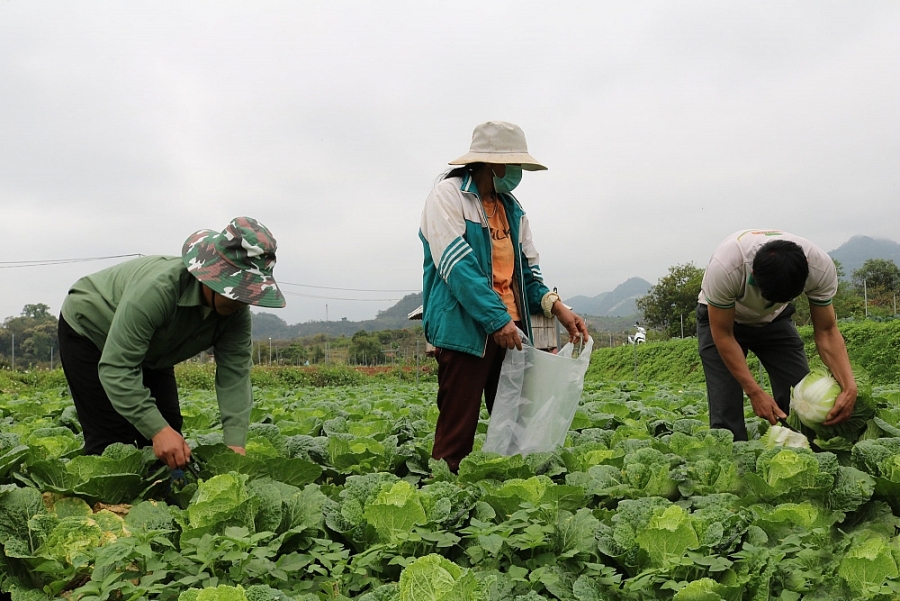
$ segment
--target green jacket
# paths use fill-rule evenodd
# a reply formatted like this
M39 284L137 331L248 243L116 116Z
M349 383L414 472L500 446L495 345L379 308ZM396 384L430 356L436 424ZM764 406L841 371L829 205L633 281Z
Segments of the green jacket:
M101 350L99 373L100 380L114 408L134 425L143 436L150 439L167 425L148 389L143 386L142 365L154 369L168 368L214 346L216 363L216 389L226 445L245 446L252 403L252 390L249 377L252 360L251 315L248 307L227 316L220 316L201 303L201 282L188 272L180 257L149 256L128 261L82 278L72 286L62 306L62 316L76 332L88 338Z
M501 298L492 288L492 245L489 226L473 178L468 175L441 180L427 197L418 233L424 248L423 293L423 325L426 338L433 346L467 353L480 357L484 356L488 336L508 323L511 317ZM530 315L541 311L541 300L549 291L544 283L527 216L513 194L500 194L505 209L515 252L514 284L521 321L527 336L532 337Z

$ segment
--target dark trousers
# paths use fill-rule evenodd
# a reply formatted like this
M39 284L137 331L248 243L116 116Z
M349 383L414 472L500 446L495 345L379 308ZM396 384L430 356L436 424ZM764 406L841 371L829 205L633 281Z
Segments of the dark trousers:
M489 334L484 357L446 349L436 349L435 354L438 364L438 392L437 401L439 412L432 454L433 459L444 459L454 473L458 471L460 461L471 452L480 414L482 395L489 414L492 409L497 390L501 367L507 350L499 347Z
M745 356L751 350L758 357L769 376L772 389L772 396L783 412L788 413L791 389L810 371L803 343L790 317L794 312L793 304L789 306L772 322L763 326L755 327L734 323L734 335ZM732 431L735 440L748 440L744 414L744 391L725 365L712 339L707 306L701 304L697 306L698 341L699 351L706 379L710 424L710 428L723 428Z
M60 315L58 330L60 360L70 389L84 436L85 454L98 455L110 444L117 442L143 447L153 444L147 439L113 407L99 379L98 365L102 353L92 341L74 331ZM183 421L179 405L177 387L173 368L155 370L143 367L143 385L148 388L162 415L171 427L180 432Z

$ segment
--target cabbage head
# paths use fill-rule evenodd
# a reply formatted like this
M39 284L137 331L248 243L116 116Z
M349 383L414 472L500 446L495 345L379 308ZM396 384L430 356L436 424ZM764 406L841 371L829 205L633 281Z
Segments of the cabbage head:
M841 392L841 387L830 374L823 370L813 370L802 379L792 390L790 405L792 411L796 413L802 423L808 427L815 429L822 424L833 407L837 397Z
M787 421L793 427L809 437L818 448L835 452L849 452L853 446L867 430L870 420L874 418L877 404L868 386L860 386L858 392L852 414L842 422L826 426L824 422L841 392L841 387L825 369L820 368L814 370L805 377L793 388L791 396L791 411Z

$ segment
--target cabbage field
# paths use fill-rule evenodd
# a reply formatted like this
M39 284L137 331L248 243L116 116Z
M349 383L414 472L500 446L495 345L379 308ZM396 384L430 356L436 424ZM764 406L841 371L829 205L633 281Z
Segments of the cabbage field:
M11 600L273 600L448 601L753 600L900 599L900 387L879 386L866 393L874 411L853 439L813 440L813 449L766 447L768 423L747 416L752 441L734 443L729 432L708 429L704 388L589 380L565 446L553 453L508 457L475 452L461 463L458 477L429 459L436 413L434 384L374 382L347 387L258 388L246 458L222 445L214 393L182 390L186 437L194 449L195 465L173 479L148 451L115 444L101 457L83 457L71 399L61 390L0 393L0 588ZM484 413L475 449L480 448L488 422Z

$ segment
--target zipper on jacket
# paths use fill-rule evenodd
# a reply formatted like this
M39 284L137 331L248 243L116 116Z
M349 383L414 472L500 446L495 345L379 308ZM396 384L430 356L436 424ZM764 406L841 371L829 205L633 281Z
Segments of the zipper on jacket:
M490 233L490 225L483 204L479 195L475 194L481 209L482 222L483 228L487 231L489 242L487 246L488 248L489 262L489 273L487 274L488 284L489 288L493 290L493 284L492 280L493 274L493 248L492 239ZM485 358L488 339L492 334L486 332L481 357ZM496 202L500 202L499 198Z
M519 263L519 280L518 291L520 304L524 309L525 314L522 319L522 324L525 329L525 333L529 340L533 342L531 334L530 314L524 289L524 274L521 257L522 256L521 243L521 234L524 217L524 212L520 217L516 243L516 262Z

